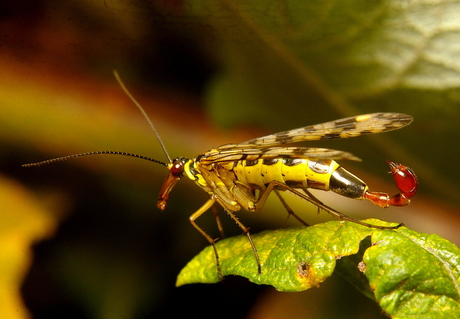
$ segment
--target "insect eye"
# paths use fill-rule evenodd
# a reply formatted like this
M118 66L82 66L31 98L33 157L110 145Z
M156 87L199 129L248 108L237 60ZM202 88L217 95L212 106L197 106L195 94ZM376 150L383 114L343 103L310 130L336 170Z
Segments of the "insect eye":
M174 176L182 176L182 175L184 171L184 166L187 161L185 161L182 159L178 159L174 160L171 168L170 171Z

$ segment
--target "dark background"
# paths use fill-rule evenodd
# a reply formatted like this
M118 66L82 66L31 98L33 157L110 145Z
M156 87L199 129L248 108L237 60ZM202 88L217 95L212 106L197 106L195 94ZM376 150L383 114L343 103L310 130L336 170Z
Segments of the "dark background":
M286 94L286 103L273 111L267 106L266 112L254 111L251 105L235 104L231 114L224 107L220 113L209 106L212 101L209 83L231 67L220 54L221 47L229 44L219 38L223 34L207 22L189 14L190 9L186 1L131 1L122 3L109 1L3 1L0 5L0 92L2 133L0 158L2 173L13 185L21 185L47 211L56 224L55 230L50 226L47 237L33 244L33 260L20 286L25 306L34 318L156 318L184 314L190 317L275 318L353 318L374 318L382 316L377 305L363 297L341 278L334 276L319 288L300 293L280 293L269 287L257 286L242 278L230 277L218 284L174 287L176 277L182 267L207 244L189 223L187 218L206 200L206 196L190 181L181 182L172 193L167 210L161 213L155 206L158 192L167 173L163 166L129 158L96 156L37 168L21 169L20 164L86 151L115 150L137 153L166 161L165 156L144 118L119 88L112 74L112 69L117 69L128 87L145 108L161 135L171 156L194 156L218 145L246 140L261 135L337 118L347 115L320 107L306 106L302 113L287 103L293 98ZM417 112L414 124L392 136L402 148L424 165L412 167L420 174L421 189L410 208L380 210L367 203L349 203L332 194L325 200L358 218L376 217L394 221L405 221L408 226L420 231L439 234L458 243L458 199L455 195L460 185L451 181L458 173L456 160L442 153L442 149L456 148L456 131L435 131L430 123L433 112L419 111L412 105L402 103L393 109L382 107L381 111ZM384 173L388 168L376 147L359 141L342 141L320 146L349 150L364 158L365 162L348 164L378 191L395 192L391 178ZM254 232L294 225L274 207L255 214L240 213L241 220ZM216 229L211 213L199 218L199 224L211 233ZM223 217L228 235L237 235L241 232L232 222ZM441 174L435 182L423 168L432 165ZM241 116L240 121L222 123L223 118ZM435 142L430 136L430 129L443 139ZM309 223L328 216L307 216ZM213 15L226 17L228 12L215 11ZM397 149L389 144L386 148L394 155ZM229 28L227 36L238 38ZM438 180L447 182L440 188Z

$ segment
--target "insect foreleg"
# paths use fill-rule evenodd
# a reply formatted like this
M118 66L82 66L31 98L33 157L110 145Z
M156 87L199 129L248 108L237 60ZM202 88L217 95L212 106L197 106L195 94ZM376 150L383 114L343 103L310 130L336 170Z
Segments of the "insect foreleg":
M219 257L218 252L215 246L215 241L217 241L211 238L203 229L196 224L195 220L199 217L209 209L215 204L215 199L211 198L201 207L194 213L189 217L189 220L193 227L201 233L206 239L212 247L213 248L216 260L216 264L218 275L222 281L223 277L221 273Z
M223 277L221 273L221 269L220 265L219 256L215 243L217 239L213 239L200 227L196 224L195 220L208 210L214 206L216 200L213 198L211 198L201 207L194 213L189 217L189 219L194 228L198 230L207 240L213 248L216 259L216 265L218 274L221 280ZM228 215L234 220L244 233L247 237L252 249L253 250L257 265L259 275L261 272L261 268L260 259L258 253L251 236L248 228L229 210L223 206ZM223 236L223 228L219 218L217 221L219 230ZM218 218L217 211L213 211L214 215Z

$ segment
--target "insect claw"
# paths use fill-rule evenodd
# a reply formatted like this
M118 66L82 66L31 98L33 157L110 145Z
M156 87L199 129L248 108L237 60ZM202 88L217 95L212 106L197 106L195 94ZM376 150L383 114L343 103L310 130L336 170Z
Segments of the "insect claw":
M401 193L400 193L391 197L389 201L389 205L394 206L404 206L410 204L411 201L405 195Z
M389 206L390 206L390 198L388 194L387 193L379 192L374 192L366 191L364 194L364 198L369 200L370 201L374 204L380 207L385 208Z
M376 205L381 207L396 206L404 206L410 204L410 197L414 196L417 190L418 185L418 181L416 176L413 170L401 164L387 160L387 162L390 166L392 172L390 172L393 176L396 184L401 193L394 195L390 198L388 194L379 192L370 192L366 190L363 197L369 200Z
M418 185L418 181L415 172L410 168L401 164L387 160L387 162L390 166L392 175L393 175L396 184L399 189L406 199L414 196L417 190Z

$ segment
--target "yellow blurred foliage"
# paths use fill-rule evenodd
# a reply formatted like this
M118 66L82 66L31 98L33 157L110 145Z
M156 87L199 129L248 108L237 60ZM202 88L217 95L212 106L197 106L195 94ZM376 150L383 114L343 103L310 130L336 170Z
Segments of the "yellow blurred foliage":
M0 175L0 289L0 299L2 302L0 309L0 318L18 319L29 318L30 315L23 302L20 293L20 288L24 278L32 261L32 256L31 245L39 240L43 239L52 235L56 227L57 221L55 215L50 213L37 199L17 182Z

